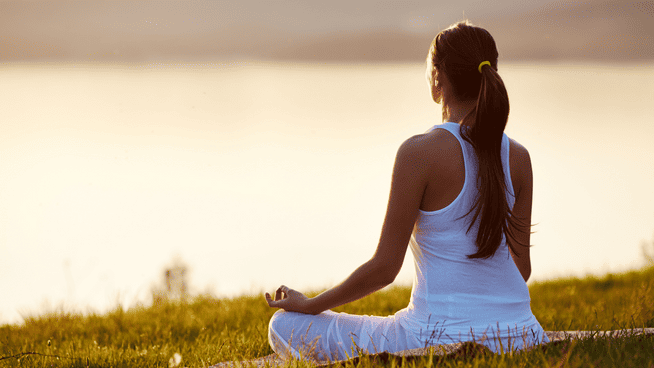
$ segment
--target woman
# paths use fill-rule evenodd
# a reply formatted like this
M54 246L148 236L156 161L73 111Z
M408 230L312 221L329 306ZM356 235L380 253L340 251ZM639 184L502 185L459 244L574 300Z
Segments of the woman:
M532 197L532 174L529 154L526 149L503 133L509 114L508 94L497 71L497 52L494 40L486 30L462 21L439 33L432 42L427 61L427 75L434 102L441 103L444 123L405 141L398 150L392 178L390 198L378 248L372 258L361 266L339 285L313 298L282 285L273 295L265 294L270 307L281 308L270 321L269 340L274 351L284 357L305 357L321 361L347 359L361 352L394 352L440 344L473 341L485 345L495 352L521 349L548 341L542 328L531 311L529 291L526 284L531 272L529 245ZM333 312L329 309L361 298L390 284L399 272L409 243L415 259L416 274L409 306L389 317L361 316Z

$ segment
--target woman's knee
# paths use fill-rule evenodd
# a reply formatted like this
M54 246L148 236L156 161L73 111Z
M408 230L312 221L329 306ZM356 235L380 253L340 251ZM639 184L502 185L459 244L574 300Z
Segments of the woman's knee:
M297 354L291 346L291 336L287 336L286 330L288 330L289 323L288 318L288 313L280 309L274 313L269 322L268 335L269 343L275 353L286 359Z
M269 324L269 329L273 329L278 330L279 325L282 323L283 316L285 312L285 311L281 309L277 311L276 311L271 318Z
M270 340L278 339L283 340L286 344L297 345L310 338L314 335L317 330L313 318L307 318L307 315L304 315L293 312L287 312L283 310L279 310L273 314L269 323L268 334Z

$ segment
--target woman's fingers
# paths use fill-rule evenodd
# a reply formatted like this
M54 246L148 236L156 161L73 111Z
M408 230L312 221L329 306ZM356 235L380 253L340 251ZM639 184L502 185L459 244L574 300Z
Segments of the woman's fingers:
M286 287L282 285L276 290L275 294L275 298L274 300L278 301L282 299L283 299L284 293L283 287L284 288Z
M290 312L311 313L311 311L307 309L307 303L308 298L302 293L282 285L275 291L274 296L266 292L265 297L266 301L270 307L283 309Z
M266 292L265 294L265 298L267 302L270 307L277 307L278 302L274 301L270 294Z
M283 285L275 290L274 296L266 292L265 295L266 300L271 307L276 307L281 308L280 302L284 302L284 304L288 304L287 303L291 293L297 293L293 290L284 285Z
M281 285L276 291L275 296L275 300L281 300L286 298L290 296L288 295L295 290L293 290L284 285Z

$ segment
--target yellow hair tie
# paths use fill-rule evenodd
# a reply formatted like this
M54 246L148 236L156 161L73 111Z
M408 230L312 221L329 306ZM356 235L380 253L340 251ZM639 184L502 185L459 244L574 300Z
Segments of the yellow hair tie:
M488 61L484 61L479 64L478 69L479 73L482 73L482 69L481 69L483 65L487 65L491 66L491 63Z

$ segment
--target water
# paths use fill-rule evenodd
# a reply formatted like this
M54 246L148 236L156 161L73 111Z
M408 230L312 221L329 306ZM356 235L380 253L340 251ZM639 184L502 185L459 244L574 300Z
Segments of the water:
M303 290L316 290L342 280L374 253L383 220L395 152L403 140L440 122L440 108L430 101L422 64L372 65L337 65L243 62L198 65L100 66L68 65L6 65L0 68L2 112L0 134L0 322L21 322L22 316L59 308L80 311L96 311L148 302L152 289L160 284L164 267L179 257L190 267L190 293L206 292L226 296L270 290L282 283ZM619 65L512 64L500 66L512 103L507 133L530 149L535 180L533 220L536 232L532 237L532 280L624 270L642 265L641 241L652 241L654 230L654 105L654 70L651 66ZM413 272L409 254L396 282L409 285Z

